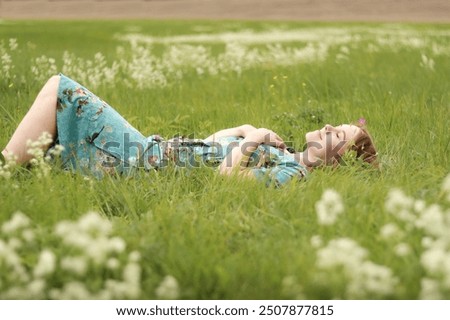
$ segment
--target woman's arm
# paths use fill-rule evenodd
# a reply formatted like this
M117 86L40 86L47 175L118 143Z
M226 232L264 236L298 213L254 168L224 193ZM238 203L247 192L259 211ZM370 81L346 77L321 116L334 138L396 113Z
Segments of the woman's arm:
M248 124L245 124L238 127L230 128L221 130L217 132L216 132L205 139L203 140L206 141L214 141L222 137L229 137L234 136L239 137L243 137L245 138L248 134L257 129L253 126Z
M225 157L219 168L219 173L228 175L235 171L236 171L241 175L247 167L251 155L258 147L262 143L273 146L277 148L283 149L287 148L284 142L273 130L262 128L252 130L243 140L241 140L238 146L234 147L232 151Z

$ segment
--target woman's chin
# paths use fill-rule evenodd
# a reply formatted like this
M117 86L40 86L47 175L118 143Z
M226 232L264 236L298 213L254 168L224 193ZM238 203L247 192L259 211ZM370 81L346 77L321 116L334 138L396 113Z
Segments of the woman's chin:
M316 141L320 139L320 135L318 130L315 131L309 132L308 131L305 135L305 139L306 143L313 142L311 141Z

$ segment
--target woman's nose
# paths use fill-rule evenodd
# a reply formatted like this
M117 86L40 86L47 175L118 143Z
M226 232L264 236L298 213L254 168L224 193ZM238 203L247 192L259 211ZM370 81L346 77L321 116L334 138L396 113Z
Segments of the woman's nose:
M325 128L325 131L332 131L334 128L332 125L326 124L324 128Z

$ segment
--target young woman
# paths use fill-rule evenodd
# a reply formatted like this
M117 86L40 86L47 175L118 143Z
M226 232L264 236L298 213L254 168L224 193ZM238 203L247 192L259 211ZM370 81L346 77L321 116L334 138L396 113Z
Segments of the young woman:
M202 140L187 140L177 138L165 141L156 134L146 138L110 106L77 82L63 75L52 76L38 94L32 106L19 125L7 145L1 153L3 158L14 154L18 163L26 163L33 157L27 153L27 140L35 141L46 131L54 138L53 142L43 147L47 149L58 143L65 148L61 155L64 167L101 177L106 173L126 173L138 167L149 169L163 167L171 162L180 167L215 166L223 174L237 173L280 185L295 179L302 179L310 169L322 165L336 165L347 150L355 150L358 157L369 163L375 163L377 153L372 140L363 126L346 124L335 127L328 125L321 129L306 134L306 151L295 153L289 152L283 140L271 130L247 125L221 130Z

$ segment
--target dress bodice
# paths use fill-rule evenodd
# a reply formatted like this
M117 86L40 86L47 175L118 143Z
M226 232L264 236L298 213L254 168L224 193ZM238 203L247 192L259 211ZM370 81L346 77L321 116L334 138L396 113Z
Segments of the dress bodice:
M151 136L147 139L152 142L146 156L151 164L156 167L163 167L171 162L178 167L187 168L212 167L218 167L225 159L234 147L238 147L239 143L244 138L240 137L223 137L213 141L207 141L194 139L181 139L177 138L166 141L156 136ZM296 161L293 154L286 153L282 150L262 143L252 154L249 159L248 166L256 178L260 180L266 179L266 183L280 185L286 183L294 178L301 179L307 175L307 170Z

